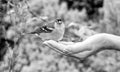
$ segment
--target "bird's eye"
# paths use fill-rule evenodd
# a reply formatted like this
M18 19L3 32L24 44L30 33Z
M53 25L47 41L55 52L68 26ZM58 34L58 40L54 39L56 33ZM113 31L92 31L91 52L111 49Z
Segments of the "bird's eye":
M62 20L61 19L57 19L57 21L55 21L59 24L62 24Z
M61 19L57 19L59 21L63 21Z

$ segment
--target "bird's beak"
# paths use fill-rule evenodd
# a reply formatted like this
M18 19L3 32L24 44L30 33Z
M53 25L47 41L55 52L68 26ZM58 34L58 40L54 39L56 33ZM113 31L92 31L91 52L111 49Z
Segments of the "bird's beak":
M60 25L63 23L61 22L57 23Z

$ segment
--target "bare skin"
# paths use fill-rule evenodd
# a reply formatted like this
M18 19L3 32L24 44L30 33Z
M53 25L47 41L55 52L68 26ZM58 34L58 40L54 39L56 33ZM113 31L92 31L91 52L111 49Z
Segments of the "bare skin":
M45 43L43 44L55 50L56 51L61 52L63 54L67 55L71 55L75 57L77 57L81 59L83 59L88 58L88 57L97 53L102 50L107 50L105 49L114 50L120 50L120 36L112 35L113 34L100 33L102 34L97 34L92 36L81 42L74 43L70 42L58 42L51 40L43 42Z

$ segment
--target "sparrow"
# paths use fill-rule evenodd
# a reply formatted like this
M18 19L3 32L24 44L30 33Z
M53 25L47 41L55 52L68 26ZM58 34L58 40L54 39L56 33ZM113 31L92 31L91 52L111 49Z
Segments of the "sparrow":
M34 31L29 33L30 34L34 34L42 39L43 41L48 40L53 40L58 41L62 40L65 30L65 25L61 19L56 19L53 23L47 24L44 25L44 26L36 28Z

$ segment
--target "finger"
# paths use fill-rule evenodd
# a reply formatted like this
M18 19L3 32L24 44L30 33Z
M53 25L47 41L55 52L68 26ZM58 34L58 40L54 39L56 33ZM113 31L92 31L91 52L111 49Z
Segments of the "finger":
M64 53L66 52L67 46L67 45L59 43L53 40L48 40L50 41L45 41L43 44L55 50L58 50Z
M71 57L81 60L82 59L78 57L73 55L64 49L67 45L65 44L67 43L63 44L62 44L52 40L48 40L50 41L45 41L44 44L48 46L50 48L61 54ZM69 43L68 42L68 44L69 44ZM70 44L71 44L71 43L70 42Z
M48 40L50 41L46 41L42 43L46 46L47 46L52 49L61 54L64 54L63 48L62 50L61 47L58 42L52 40ZM57 46L58 45L60 46Z

